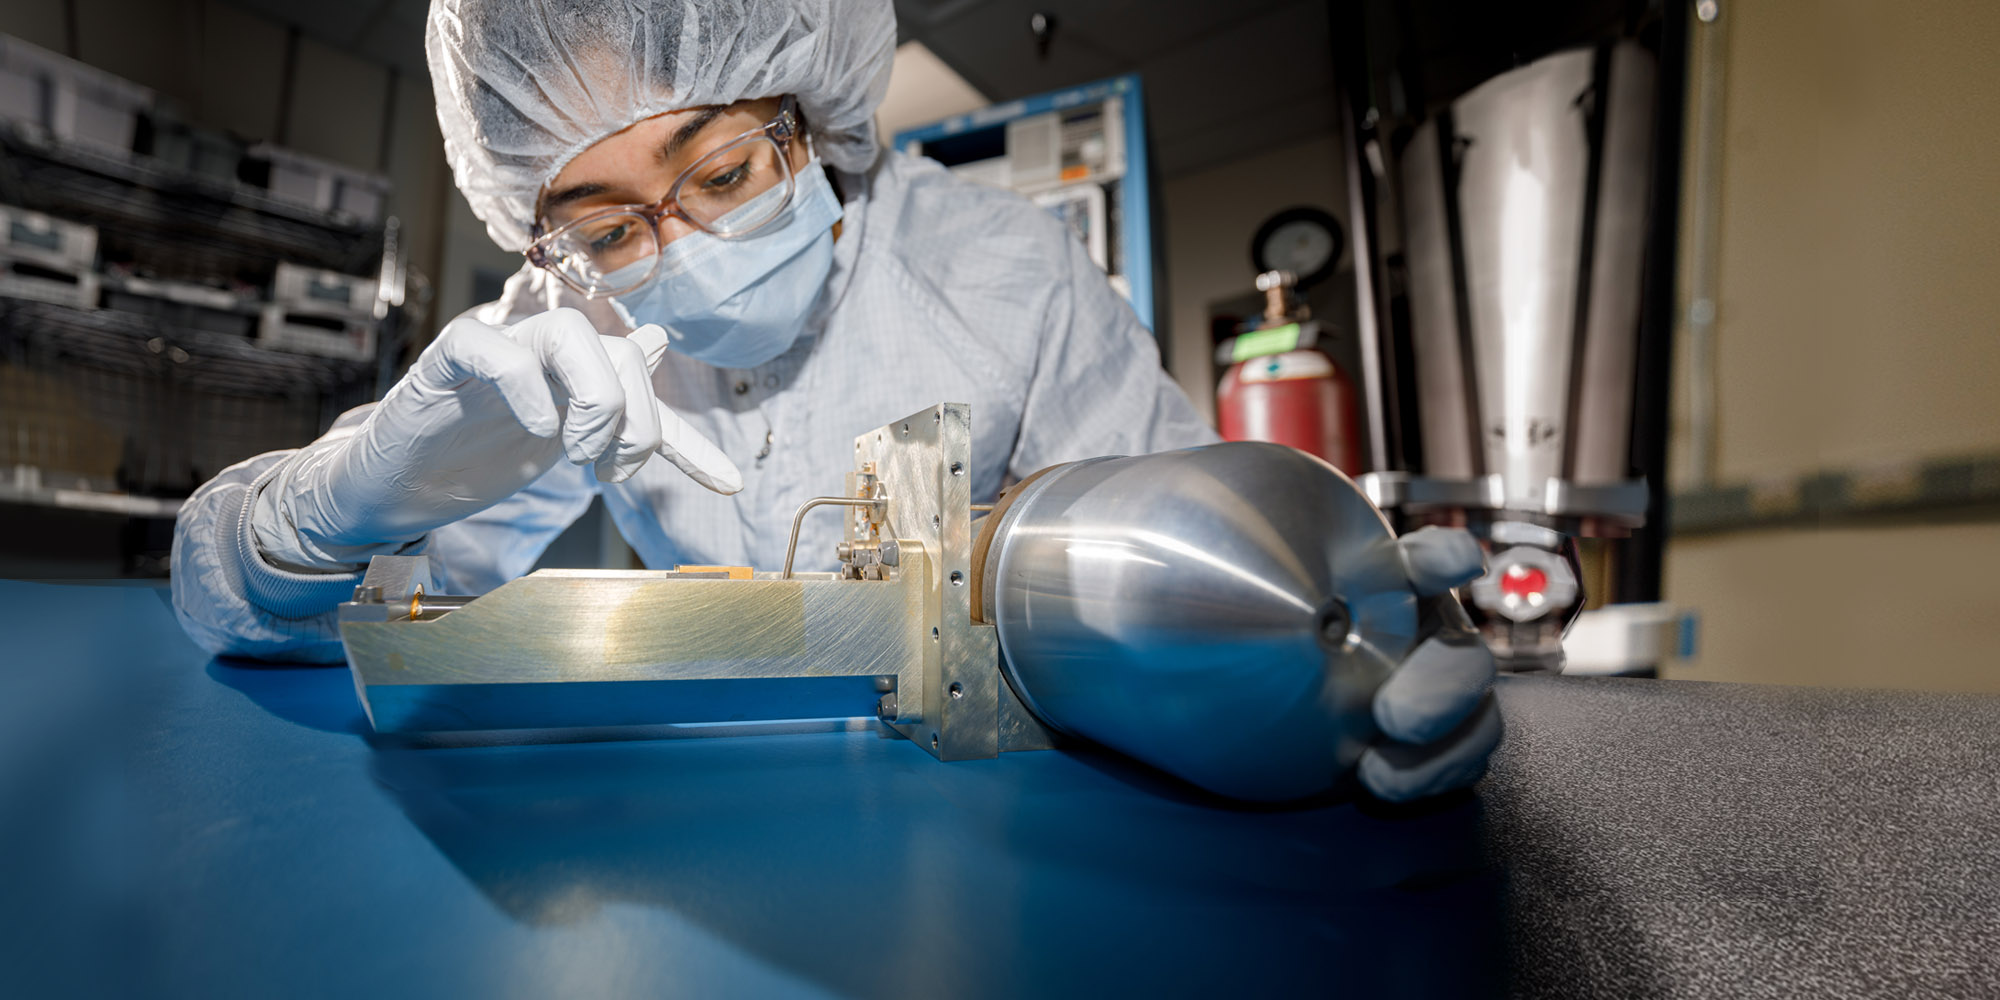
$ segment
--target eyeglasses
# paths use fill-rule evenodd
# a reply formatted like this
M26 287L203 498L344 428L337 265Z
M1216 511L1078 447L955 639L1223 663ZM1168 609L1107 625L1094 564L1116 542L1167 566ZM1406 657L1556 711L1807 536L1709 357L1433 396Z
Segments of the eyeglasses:
M799 131L795 100L787 96L774 120L741 134L707 154L679 175L663 199L650 205L617 206L590 213L543 234L539 220L525 255L532 263L550 271L570 287L590 298L620 294L645 284L656 272L663 243L658 228L669 215L722 239L742 239L778 218L793 198L795 183L786 150Z

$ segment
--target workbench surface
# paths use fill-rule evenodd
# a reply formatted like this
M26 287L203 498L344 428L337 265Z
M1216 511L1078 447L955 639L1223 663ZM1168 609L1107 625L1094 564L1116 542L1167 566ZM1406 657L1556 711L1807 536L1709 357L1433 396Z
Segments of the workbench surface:
M2000 996L2000 698L1832 693L1673 682L1504 678L1498 690L1510 735L1480 791L1412 812L1348 803L1281 809L1236 808L1099 751L1052 751L946 765L864 720L770 728L678 727L585 742L384 739L370 734L345 670L209 660L182 635L161 588L0 582L6 641L0 676L0 972L7 995L488 997L751 996L975 998L1066 996Z

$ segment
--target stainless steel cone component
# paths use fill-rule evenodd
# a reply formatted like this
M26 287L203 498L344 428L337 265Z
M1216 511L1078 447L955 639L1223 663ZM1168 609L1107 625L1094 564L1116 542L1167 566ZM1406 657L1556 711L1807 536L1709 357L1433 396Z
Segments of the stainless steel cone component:
M975 547L976 609L998 628L1006 680L1030 711L1051 728L1107 746L1221 794L1251 800L1289 800L1325 791L1354 764L1375 732L1370 703L1377 687L1415 642L1418 612L1391 530L1355 485L1330 465L1288 447L1260 443L1230 443L1145 456L1094 459L1048 470L1011 490Z

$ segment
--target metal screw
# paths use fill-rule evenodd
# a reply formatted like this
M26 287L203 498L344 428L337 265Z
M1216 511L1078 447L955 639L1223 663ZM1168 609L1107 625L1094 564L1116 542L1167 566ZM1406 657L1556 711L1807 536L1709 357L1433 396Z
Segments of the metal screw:
M368 585L364 584L355 586L352 600L356 603L384 603L384 595L382 587L378 585Z
M893 722L899 714L899 705L896 693L890 692L882 695L878 701L877 710L877 718L884 722Z
M898 541L893 538L883 538L879 544L878 552L880 561L883 565L892 566L898 566L900 559L900 549Z
M1322 641L1330 645L1340 646L1346 643L1351 626L1351 620L1345 605L1336 600L1321 612L1319 626Z
M955 682L948 688L949 697L955 700L963 697L963 688L961 683Z
M851 561L853 553L851 543L847 541L840 541L836 547L836 554L839 561L846 562Z

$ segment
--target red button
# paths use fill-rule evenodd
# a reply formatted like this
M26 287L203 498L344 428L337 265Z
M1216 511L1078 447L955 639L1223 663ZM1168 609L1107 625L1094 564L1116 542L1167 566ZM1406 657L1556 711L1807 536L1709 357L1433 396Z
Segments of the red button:
M1543 593L1547 584L1547 575L1542 569L1519 565L1507 568L1500 581L1500 588L1504 595L1525 598Z

